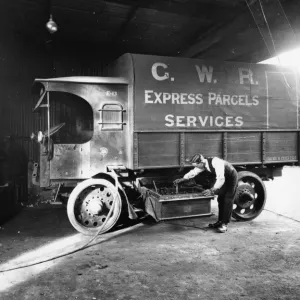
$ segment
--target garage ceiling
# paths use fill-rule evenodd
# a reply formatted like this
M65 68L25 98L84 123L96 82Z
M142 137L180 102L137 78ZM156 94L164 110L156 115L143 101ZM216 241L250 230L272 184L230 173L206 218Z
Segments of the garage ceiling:
M38 44L71 45L79 49L92 47L102 52L110 53L117 56L123 53L129 52L162 55L192 57L199 57L217 59L256 62L297 45L300 25L297 16L300 9L300 0L287 0L279 2L279 0L144 0L114 0L110 1L96 0L18 0L6 1L3 5L2 27L4 23L16 35ZM52 35L45 30L45 25L51 13L60 30Z

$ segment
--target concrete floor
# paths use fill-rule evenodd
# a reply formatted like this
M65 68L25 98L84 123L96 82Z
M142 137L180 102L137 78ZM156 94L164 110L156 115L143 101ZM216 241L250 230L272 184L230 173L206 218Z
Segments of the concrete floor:
M89 248L58 259L31 267L8 272L0 273L0 300L19 299L25 300L42 299L140 299L226 299L230 300L239 299L300 299L300 197L297 191L297 180L299 186L300 168L286 168L282 177L266 183L269 196L266 208L258 218L250 222L232 222L227 233L221 234L206 228L207 223L215 220L216 216L156 223L147 218L142 222L98 237ZM85 244L90 238L78 234L68 222L64 207L27 208L4 226L0 233L0 270L33 262L71 251ZM213 212L216 213L216 202L213 202Z

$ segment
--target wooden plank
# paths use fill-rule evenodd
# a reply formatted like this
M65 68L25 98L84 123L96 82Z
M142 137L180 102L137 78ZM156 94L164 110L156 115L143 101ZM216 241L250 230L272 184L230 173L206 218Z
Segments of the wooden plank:
M191 157L196 153L200 153L204 155L205 156L215 156L222 157L222 133L186 133L186 150L185 148L186 154L186 158L190 158Z
M256 162L261 162L261 133L257 132L239 132L241 133L235 132L236 133L229 132L227 135L227 144L228 148L227 153L227 157L228 161L235 163Z
M211 204L210 200L206 200L194 199L193 200L189 200L164 202L162 205L161 210L161 218L164 219L169 219L183 217L188 217L198 215L207 215L211 213Z
M228 132L226 142L227 148L226 152L224 146L224 138L222 138L222 133L185 133L185 160L197 153L201 153L205 156L211 156L224 157L225 152L227 155L227 160L233 163L260 163L264 162L268 163L274 161L298 161L298 132L276 132ZM149 166L168 166L172 165L179 166L181 154L180 149L180 138L179 134L151 133L138 134L142 137L139 142L139 157L142 162L140 166L144 165Z
M281 162L298 161L298 132L266 132L266 162Z
M146 166L171 166L169 165L178 166L180 163L180 137L178 133L139 133L138 146L138 153L139 167Z

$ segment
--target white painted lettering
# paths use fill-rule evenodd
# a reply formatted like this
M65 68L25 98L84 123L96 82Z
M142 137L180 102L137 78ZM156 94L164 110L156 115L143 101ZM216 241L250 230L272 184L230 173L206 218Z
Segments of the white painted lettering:
M259 102L257 94L256 96L253 96L252 99L253 103L251 103L255 106L256 106L260 103Z
M233 123L232 125L233 117L232 116L228 116L226 117L226 121L225 126L227 127L231 127L235 125Z
M208 119L208 116L206 116L205 115L204 120L202 116L198 116L199 121L202 127L205 127L206 123Z
M238 103L237 97L239 97L237 95L233 95L231 98L231 101L232 105L237 105ZM236 101L232 101L235 99L236 99Z
M200 104L203 104L203 100L202 96L203 98L202 94L196 94L196 101L197 99L196 104L202 105Z
M166 126L170 127L174 126L174 119L173 121L174 115L170 114L171 115L166 115L165 117L165 121L169 123L165 123Z
M179 127L184 127L187 125L183 123L183 118L184 120L185 116L177 116L176 119L176 126Z
M176 101L177 104L180 104L180 94L178 93L172 93L172 103L173 105Z
M244 126L243 125L243 117L239 116L235 118L235 122L236 122L235 126L238 127Z
M239 105L244 106L245 106L244 99L245 96L243 95L239 95L238 97L238 101Z
M252 106L252 102L249 101L249 99L248 95L245 95L246 105L247 106Z
M189 99L188 103L191 104L195 104L195 94L188 94L188 101Z
M187 116L187 127L192 127L190 126L196 127L196 122L197 118L194 116Z
M215 116L175 116L171 114L165 116L165 121L166 121L165 125L168 127L174 127L172 126L181 127L197 127L197 119L199 122L199 127L222 127L226 128L236 126L234 127L239 127L243 126L243 117L241 116L236 117L230 116L223 117L221 116L213 117Z
M230 95L223 95L223 104L226 105L230 105Z
M223 117L219 116L215 118L215 123L217 127L222 127L224 125L223 121ZM218 120L221 120L221 123L218 122Z
M156 98L154 102L155 104L158 103L162 104L162 102L160 98L162 94L163 93L158 93L154 92L154 94Z
M187 93L181 93L180 98L181 100L181 104L188 104L187 100L186 102L187 98L186 100L187 96Z
M216 100L215 104L218 105L222 105L223 104L222 99L220 94L217 94Z
M209 92L208 95L208 100L210 106L212 102L212 101L216 100L216 93Z
M210 65L208 69L205 65L202 65L202 69L197 65L195 65L196 69L199 79L200 82L203 83L206 77L207 82L211 84L213 72L213 67L211 66Z
M167 101L171 100L171 98L172 98L170 93L163 93L163 102L165 105Z
M149 98L151 98L151 94L153 94L153 91L151 90L145 90L145 103L153 103L153 101Z
M247 79L246 84L250 84L248 83L254 84L253 76L253 72L248 68L238 68L239 72L240 84L244 84L244 80Z
M161 63L157 62L159 63L154 63L152 66L151 72L152 70L152 75L154 78L155 79L159 81L163 81L169 78L169 74L168 72L164 72L164 73L161 77L158 73L158 67L160 67L164 69L166 69L169 67L166 64L162 63Z

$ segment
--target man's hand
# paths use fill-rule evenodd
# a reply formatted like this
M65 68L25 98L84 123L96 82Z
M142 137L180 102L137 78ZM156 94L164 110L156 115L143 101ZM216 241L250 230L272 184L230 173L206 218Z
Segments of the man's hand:
M214 194L212 190L211 189L207 189L203 191L202 194L204 196L213 196Z
M176 186L177 185L180 183L184 182L186 180L183 178L178 179L174 180L173 184Z

